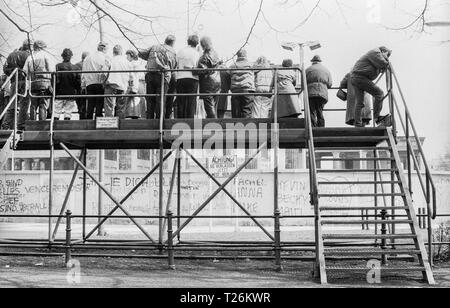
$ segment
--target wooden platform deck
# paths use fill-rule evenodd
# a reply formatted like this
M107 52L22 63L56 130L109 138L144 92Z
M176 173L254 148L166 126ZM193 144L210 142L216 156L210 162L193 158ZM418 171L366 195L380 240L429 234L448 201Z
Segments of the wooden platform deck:
M209 120L189 120L165 120L163 134L164 148L171 148L173 143L182 141L191 142L191 146L222 140L223 147L232 145L236 148L252 148L257 147L264 141L269 141L269 149L271 145L271 135L274 130L269 119L231 119ZM57 150L59 142L64 142L69 148L108 149L158 149L160 136L159 125L159 120L120 120L119 129L105 130L96 129L95 121L85 120L87 121L56 121L54 129L54 136ZM355 128L351 127L335 128L314 128L315 143L317 147L374 147L386 139L386 128ZM44 150L49 149L49 138L50 121L28 121L23 136L23 141L20 142L17 150ZM284 119L279 122L280 130L280 148L306 148L306 133L304 119ZM11 133L10 131L0 131L0 147L4 144ZM215 143L214 148L221 148L220 143Z

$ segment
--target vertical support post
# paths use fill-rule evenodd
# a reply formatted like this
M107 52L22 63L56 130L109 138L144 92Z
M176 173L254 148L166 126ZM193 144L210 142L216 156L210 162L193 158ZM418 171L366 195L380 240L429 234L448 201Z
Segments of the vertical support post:
M160 247L163 243L163 224L164 222L163 215L165 215L164 210L164 189L163 185L164 179L163 175L164 169L164 162L163 164L164 155L163 151L164 151L163 137L164 121L165 111L164 113L165 105L164 103L165 99L165 72L164 69L161 73L161 85L160 108L160 114L159 149L159 159L160 163L159 170L159 241Z
M167 213L167 217L168 227L167 231L168 237L168 242L167 240L168 248L168 263L169 269L175 270L174 256L173 239L173 214L171 210L169 209Z
M98 151L99 163L99 179L100 183L103 183L105 177L104 170L104 150L100 150ZM99 186L98 191L98 223L99 225L102 219L103 211L104 196L103 192ZM97 232L98 236L103 236L105 235L104 230L104 226L100 225Z
M386 220L387 212L386 208L381 211L381 218L384 222ZM382 235L386 235L387 233L387 228L386 224L382 224L381 227L381 233ZM386 239L382 239L381 242L382 243L381 246L382 249L386 249L387 247L387 241ZM382 264L385 265L387 264L387 257L388 256L384 255L382 257Z
M280 271L282 270L281 261L281 251L280 222L279 197L279 134L278 111L278 69L275 69L275 73L274 92L274 99L273 110L274 120L272 132L272 145L274 152L274 224L275 246L276 268Z
M281 233L280 218L281 214L279 209L276 209L275 214L275 230L274 234L275 238L275 250L276 266L276 270L278 271L282 271L281 256Z
M374 201L374 205L377 209L378 205L378 195L377 197L378 191L378 187L377 183L378 179L377 169L378 165L377 161L378 155L376 150L373 151L374 161L373 160L374 168L374 190L374 194L375 196ZM378 234L378 224L375 224L375 234ZM377 220L378 219L378 215L375 215L375 220ZM377 244L378 240L379 239L375 239L375 244ZM379 212L376 209L375 213Z
M387 88L389 100L389 104L390 112L392 120L392 130L394 138L397 142L397 129L395 113L394 105L393 92L393 78L392 71L389 67L386 73Z
M18 94L19 89L18 84L19 81L18 76L19 72L20 71L16 70L15 77L15 89L14 108L14 124L13 131L14 129L13 136L13 146L14 148L17 143L17 139L16 141L17 136L18 124L18 106L19 92ZM14 160L12 160L12 165L14 165Z
M410 120L407 112L405 112L405 138L406 140L407 162L408 182L409 191L412 197L413 192L412 187L412 174L411 155L414 155L414 151L412 154L411 151L412 150L409 146L410 132L409 128L410 124Z
M430 266L433 266L434 262L434 253L433 236L432 231L433 233L432 220L430 210L430 199L431 201L430 194L430 181L428 173L427 173L426 177L427 205L426 214L427 212L427 221L428 227L427 225L428 237L428 250Z
M180 219L181 213L181 150L178 151L177 160L177 229L180 227L181 223L181 217ZM178 241L182 240L181 239L181 232L177 235Z
M392 195L391 198L391 208L392 206L391 215L392 215L391 219L395 220L396 211L392 208L395 207L395 204L396 199L395 194L395 187L396 185L394 183L396 179L394 169L398 168L402 168L402 166L397 166L396 162L393 160L391 160L391 165L390 163L391 168L390 175L391 186L391 190L390 190ZM396 225L392 223L391 228L391 232L394 236L396 233ZM391 243L393 245L392 248L395 249L395 240L396 239L392 238ZM391 157L393 157L393 153L391 151Z
M71 230L72 220L72 212L69 210L67 210L66 213L66 234L65 253L65 263L68 264L71 259L71 234L72 228Z
M84 243L86 240L86 225L87 205L87 175L86 171L83 170L83 191L82 212L82 216L83 214L82 221L82 236ZM87 167L86 165L88 152L86 148L84 148L85 154L83 157L82 161L83 165Z
M48 231L48 235L49 245L51 245L52 239L52 222L53 198L53 193L54 171L54 119L53 114L55 111L55 96L57 91L53 90L51 100L52 112L50 126L50 159L49 192L49 212ZM56 88L56 80L57 76L52 74L53 89L57 89Z

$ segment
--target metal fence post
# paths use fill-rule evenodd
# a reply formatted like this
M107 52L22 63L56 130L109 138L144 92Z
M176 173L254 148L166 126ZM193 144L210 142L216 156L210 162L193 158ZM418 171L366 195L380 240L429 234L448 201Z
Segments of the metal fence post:
M276 266L276 270L278 271L282 271L281 256L281 235L280 218L281 214L279 209L277 209L276 208L274 217L275 217L275 244L275 248Z
M167 232L168 236L168 242L167 240L168 246L168 265L170 269L175 270L174 254L173 241L173 214L171 210L168 210L167 215L168 228Z
M72 220L72 212L69 210L67 210L66 213L66 235L65 254L65 263L68 264L71 259L71 234L72 228L71 230Z

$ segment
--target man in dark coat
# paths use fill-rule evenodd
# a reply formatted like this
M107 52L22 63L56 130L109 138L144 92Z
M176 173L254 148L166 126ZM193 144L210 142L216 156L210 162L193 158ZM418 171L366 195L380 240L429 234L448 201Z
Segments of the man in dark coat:
M81 83L80 74L74 73L58 73L56 81L56 95L76 95L78 92ZM71 120L72 113L75 109L76 105L75 99L57 99L55 105L54 116L56 120L59 120L60 114L64 112L64 120ZM61 56L63 58L63 62L56 65L56 72L67 71L77 71L77 66L71 63L71 59L73 56L72 50L65 48Z
M176 53L174 49L175 39L174 35L169 35L166 39L164 44L153 45L152 47L146 50L139 50L139 57L147 61L147 70L168 70L177 68ZM160 72L149 72L146 74L147 94L161 94L162 80L162 76ZM160 109L160 102L161 98L157 96L152 97L147 97L147 119L159 119L161 114ZM173 81L173 73L169 72L164 72L164 94L168 94L170 89L169 87ZM164 116L166 117L172 115L173 100L169 100L168 104L166 104L167 100L165 95L164 105L165 104Z
M16 50L9 55L3 69L5 74L9 77L16 68L22 70L28 57L30 56L32 47L34 43L26 39L20 49ZM18 107L22 110L19 114L18 123L18 128L23 131L28 111L28 98L18 97ZM15 113L13 104L8 110L1 127L3 130L13 129L14 117ZM20 72L17 88L19 94L24 94L25 90L25 85L26 79L24 74ZM15 79L11 80L11 97L15 95L15 91L16 87Z
M306 76L308 87L309 103L311 115L311 120L314 127L325 127L325 120L323 114L323 110L325 105L328 101L328 91L332 86L332 79L331 74L327 68L321 64L322 61L320 56L317 55L311 60L312 64L306 71Z
M383 107L384 91L373 82L382 72L388 68L389 64L389 58L392 52L392 51L385 47L380 47L370 51L361 58L355 65L351 73L351 80L352 84L355 88L356 103L355 112L355 127L363 127L362 116L362 110L364 107L364 92L368 93L374 97L373 107L374 109L374 119L377 124L382 124L390 115L380 116Z

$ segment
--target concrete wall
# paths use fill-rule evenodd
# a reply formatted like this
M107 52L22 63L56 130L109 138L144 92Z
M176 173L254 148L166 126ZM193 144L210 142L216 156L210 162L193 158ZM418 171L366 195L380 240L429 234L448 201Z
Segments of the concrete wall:
M0 175L0 215L11 214L29 214L44 215L48 214L49 182L49 174L40 172L17 173L7 172ZM228 189L253 215L273 215L273 174L247 171L240 175L234 182L230 183ZM312 215L313 211L309 203L309 183L307 171L297 172L284 171L280 174L279 191L279 204L282 215ZM182 215L188 215L194 212L208 197L217 187L207 176L199 172L182 173ZM158 173L149 179L130 199L124 206L134 215L157 215L159 204L158 198L159 192ZM115 173L106 173L105 184L115 197L120 199L127 194L142 177L144 173ZM434 177L438 191L438 212L442 214L450 214L450 173L436 173ZM55 172L54 197L54 215L59 212L72 175L72 172ZM206 215L225 215L236 214L236 208L232 202L225 194L221 193L201 214ZM341 206L369 206L374 204L372 198L343 198L321 199L322 204ZM373 185L366 186L342 185L338 186L323 187L322 193L373 193ZM82 214L82 178L80 173L71 194L69 208L76 214ZM87 214L97 215L98 188L89 178L87 193ZM320 180L341 181L356 180L358 175L352 173L339 175L335 174L320 174ZM414 201L416 207L426 207L418 180L414 178ZM287 225L312 225L312 219L290 219L283 222ZM167 171L164 177L164 192L166 201L169 190L171 172ZM105 196L104 213L114 207L113 203ZM231 219L215 220L215 223L228 225L236 222ZM199 225L207 224L206 219L194 220L194 225ZM368 181L372 179L370 175L364 176L360 175L359 179ZM176 208L176 195L174 195L172 205L174 213ZM120 223L127 223L127 220L114 220ZM43 219L32 219L27 221L43 221ZM148 224L156 223L149 219ZM123 215L119 210L116 215Z

